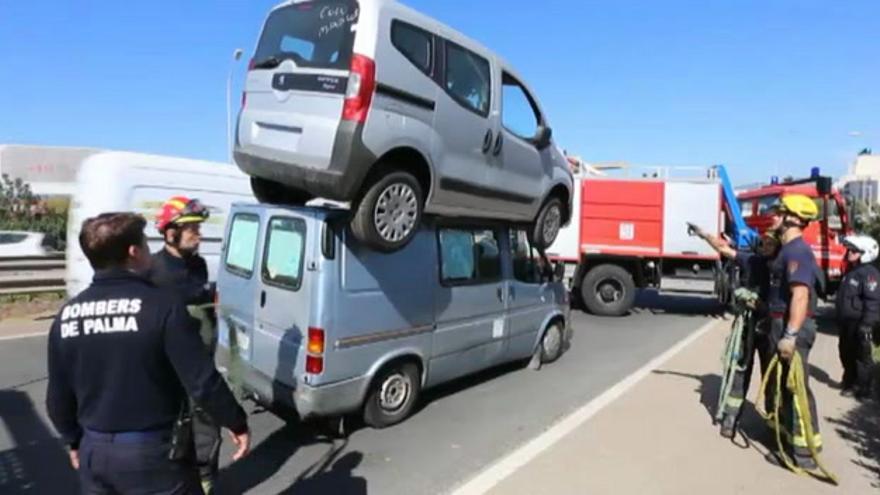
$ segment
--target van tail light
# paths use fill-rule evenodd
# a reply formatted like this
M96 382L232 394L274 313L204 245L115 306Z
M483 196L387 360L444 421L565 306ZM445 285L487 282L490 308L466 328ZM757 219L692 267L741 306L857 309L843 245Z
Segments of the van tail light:
M255 68L256 63L254 58L252 58L249 60L248 67L248 71L254 70Z
M323 329L317 328L308 328L308 352L312 354L323 354L325 349L325 333Z
M324 359L323 355L325 350L325 333L323 329L311 327L308 331L306 366L306 372L310 374L319 374L323 372L324 364Z
M375 62L368 57L355 53L352 58L350 74L348 82L342 118L345 120L363 123L366 119L372 99L376 84L375 77Z
M313 356L310 355L306 357L306 372L310 374L319 374L323 372L324 366L324 361L323 357Z

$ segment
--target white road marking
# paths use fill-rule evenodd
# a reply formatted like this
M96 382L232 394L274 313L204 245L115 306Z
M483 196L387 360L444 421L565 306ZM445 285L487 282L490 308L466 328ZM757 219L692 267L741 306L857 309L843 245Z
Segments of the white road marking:
M48 331L41 331L39 332L35 332L31 333L21 334L5 336L0 336L0 341L13 340L30 338L48 335Z
M555 424L550 428L511 453L497 461L477 475L453 490L450 495L481 495L487 492L583 424L632 388L641 380L685 348L708 332L719 320L712 320L695 331L633 373Z

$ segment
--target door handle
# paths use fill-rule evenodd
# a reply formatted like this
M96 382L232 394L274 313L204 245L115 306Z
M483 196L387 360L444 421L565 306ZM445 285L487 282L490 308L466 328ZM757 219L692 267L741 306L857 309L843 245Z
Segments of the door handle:
M267 296L266 292L265 291L261 291L260 302L260 306L261 308L265 307Z
M500 302L504 302L504 294L503 289L502 287L498 287L496 292L498 299Z
M487 130L486 135L485 133L482 149L483 153L488 153L492 145L492 140L493 136L492 134L492 130L490 129L491 130Z
M497 156L501 153L503 145L503 137L501 132L499 132L496 138L496 139L493 151L493 156Z

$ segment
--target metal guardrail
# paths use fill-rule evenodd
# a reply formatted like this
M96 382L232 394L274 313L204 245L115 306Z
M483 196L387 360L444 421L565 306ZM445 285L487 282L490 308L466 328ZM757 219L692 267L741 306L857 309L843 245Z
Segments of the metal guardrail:
M54 254L49 256L35 257L12 257L0 258L0 295L8 295L31 294L50 292L56 292L65 290L65 259L63 254Z

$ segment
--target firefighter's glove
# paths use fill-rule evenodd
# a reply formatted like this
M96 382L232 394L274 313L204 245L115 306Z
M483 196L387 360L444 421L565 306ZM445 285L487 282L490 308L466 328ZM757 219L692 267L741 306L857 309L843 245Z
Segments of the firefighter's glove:
M701 236L702 232L702 229L696 225L690 222L686 222L687 228L687 232L689 236Z
M796 349L796 336L786 336L780 340L777 346L777 350L782 360L789 362L793 356Z

